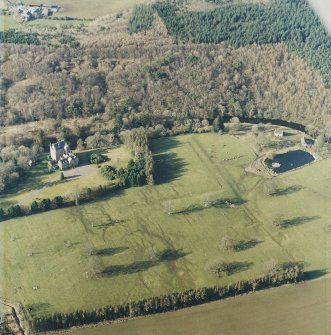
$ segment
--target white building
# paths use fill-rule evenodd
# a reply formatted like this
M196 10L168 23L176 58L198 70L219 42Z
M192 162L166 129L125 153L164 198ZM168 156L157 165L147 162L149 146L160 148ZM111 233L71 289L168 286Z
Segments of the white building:
M275 129L274 132L274 136L277 137L283 137L284 135L284 130L282 129Z

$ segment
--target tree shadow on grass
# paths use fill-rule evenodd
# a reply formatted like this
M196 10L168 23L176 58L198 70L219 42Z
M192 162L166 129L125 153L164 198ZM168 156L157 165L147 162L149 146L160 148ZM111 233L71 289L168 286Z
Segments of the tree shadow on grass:
M207 202L204 204L193 204L183 209L178 210L173 212L172 214L190 214L204 210L210 208L236 208L236 206L240 206L246 202L245 200L238 198L234 198L236 199L218 199Z
M96 255L107 256L111 256L116 254L121 253L129 249L129 247L125 246L121 247L107 248L100 249L96 249L93 254Z
M303 217L297 217L290 219L282 220L281 225L282 228L287 228L298 225L310 222L314 220L316 220L320 218L320 216L309 216L311 217L305 216L301 216Z
M240 252L238 251L242 251L253 248L257 245L263 242L256 239L252 239L248 240L243 240L239 241L235 247L235 251Z
M176 137L172 136L170 137L162 138L154 140L153 139L150 143L151 150L154 156L155 155L159 155L159 154L168 152L173 148L181 146L182 144Z
M102 272L102 275L106 277L114 277L122 275L132 274L140 272L145 271L151 268L159 265L163 262L174 261L187 255L187 253L185 253L180 249L167 249L160 252L157 259L153 260L137 261L130 264L113 265L105 268Z
M104 191L104 194L102 190L101 190L99 195L96 195L94 198L90 199L82 200L81 199L80 204L83 204L87 202L90 203L96 203L109 199L110 197L113 198L122 196L125 192L125 189L121 188L114 188L112 189L107 190L109 191ZM75 207L80 207L78 206L77 206Z
M286 131L284 131L284 137L289 137L297 135L295 134L297 133Z
M103 270L102 273L104 276L111 277L115 277L121 275L132 274L144 271L149 269L149 268L157 266L160 263L150 260L146 260L148 261L140 261L134 262L130 264L114 265L108 267Z
M114 220L110 218L108 222L99 224L100 225L95 225L94 223L93 227L100 229L104 229L108 228L117 224L125 223L127 221L123 220Z
M304 279L307 280L311 280L319 278L324 276L329 273L326 269L315 269L317 270L305 271L304 274Z
M295 185L281 189L277 189L272 195L275 196L280 196L292 194L297 192L303 189L304 187L300 185Z
M232 262L227 264L226 270L226 274L229 276L239 272L245 271L249 269L254 263L253 262L249 262L243 261L245 262Z
M48 303L36 303L32 304L28 304L26 307L26 308L28 312L32 317L37 315L41 313L47 312L50 308L52 305Z
M76 179L82 175L80 174L75 174L77 175L73 175L65 177L65 181L68 181Z
M178 157L175 153L170 152L168 153L154 155L154 163L155 169L154 176L155 184L160 184L167 183L176 179L183 175L186 170L185 167L188 163L185 163L184 159Z
M187 255L190 253L186 253L181 249L165 249L158 254L158 257L160 262L169 261L174 261L186 256Z
M167 138L162 138L162 141L159 139L151 141L151 148L153 155L155 169L154 176L155 184L161 184L169 182L176 179L182 175L185 171L185 167L187 163L175 153L170 150L183 144L175 137L169 137Z

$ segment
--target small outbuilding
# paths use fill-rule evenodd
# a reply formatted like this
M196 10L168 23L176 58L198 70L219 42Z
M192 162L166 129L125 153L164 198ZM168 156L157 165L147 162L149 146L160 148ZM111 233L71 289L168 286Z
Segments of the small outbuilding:
M275 129L274 132L274 136L277 137L283 137L284 135L284 130L282 129Z

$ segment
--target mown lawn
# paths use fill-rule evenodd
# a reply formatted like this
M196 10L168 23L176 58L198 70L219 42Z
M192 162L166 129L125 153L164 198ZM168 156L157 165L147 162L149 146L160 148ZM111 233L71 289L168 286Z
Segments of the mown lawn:
M304 262L307 270L326 270L330 268L330 243L331 233L326 229L330 216L330 178L331 158L274 178L281 192L274 196L265 196L263 192L264 178L244 172L244 168L255 158L247 136L237 137L229 135L201 134L158 139L151 142L156 164L156 185L130 189L119 192L110 198L85 205L7 221L0 224L0 269L3 282L0 286L0 295L21 302L30 308L33 315L80 309L90 309L103 305L120 303L169 292L210 285L220 285L260 275L264 270L266 262L273 258L281 262L290 261ZM205 270L206 264L215 259L238 263L237 272L220 278ZM89 269L90 257L86 254L89 248L97 249L97 258L102 266L103 275L98 279L86 279L85 274ZM227 235L242 242L243 248L237 252L228 252L220 249L220 240ZM235 208L220 206L205 207L206 202L226 199L239 203ZM270 222L274 213L282 213L287 223L285 228L276 228ZM148 250L152 247L169 256L157 262L149 260ZM238 157L224 162L223 158ZM167 214L185 210L182 214Z

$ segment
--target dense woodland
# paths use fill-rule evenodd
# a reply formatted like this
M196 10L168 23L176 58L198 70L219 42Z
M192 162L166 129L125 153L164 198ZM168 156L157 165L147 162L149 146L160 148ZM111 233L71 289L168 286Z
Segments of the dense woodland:
M226 41L237 47L253 44L287 43L290 49L306 59L310 65L319 70L325 77L327 84L331 83L330 71L331 67L331 38L326 31L317 16L305 1L299 0L278 0L263 4L240 4L223 6L208 12L177 12L181 8L170 2L160 2L153 6L164 21L169 32L181 41L196 43L218 43ZM225 2L216 0L216 4Z
M226 114L251 117L278 118L313 126L329 136L331 100L330 91L325 88L322 78L307 66L304 61L289 53L283 43L264 46L251 45L237 49L228 46L200 45L178 45L159 47L148 45L138 49L134 46L78 49L13 45L2 51L2 78L1 82L2 96L0 112L2 126L22 123L36 120L74 118L104 115L104 120L114 120L117 114L122 115L124 128L173 123L176 121L185 123L194 118L213 119L219 114Z

